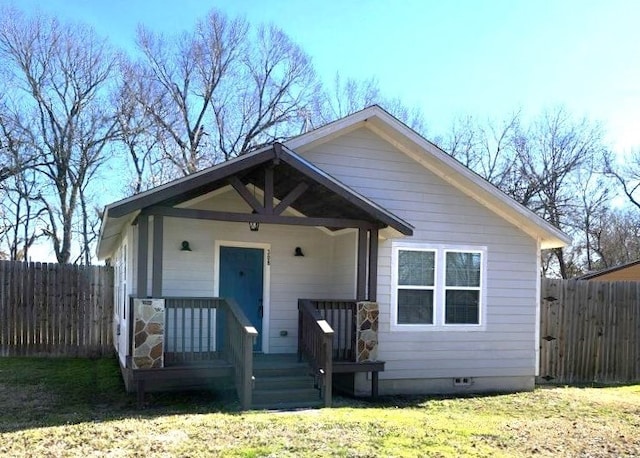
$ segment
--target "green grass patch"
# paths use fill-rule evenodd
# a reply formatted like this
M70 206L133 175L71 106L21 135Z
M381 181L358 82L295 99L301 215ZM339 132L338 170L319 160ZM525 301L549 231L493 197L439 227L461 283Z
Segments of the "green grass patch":
M334 408L288 412L237 412L237 402L208 392L151 394L149 406L141 411L136 409L134 396L125 394L116 360L0 358L0 455L15 456L230 456L234 457L291 456L532 456L640 456L640 386L602 387L544 387L528 393L454 398L434 397L384 397L376 403L337 397Z

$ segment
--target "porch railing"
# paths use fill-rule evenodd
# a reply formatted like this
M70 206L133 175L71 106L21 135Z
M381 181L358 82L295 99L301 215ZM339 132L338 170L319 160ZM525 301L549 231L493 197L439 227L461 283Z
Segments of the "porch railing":
M300 299L298 303L299 316L298 321L298 357L300 360L305 359L309 362L320 382L320 386L325 406L330 407L332 398L332 385L333 341L334 331L327 322L314 307L310 300Z
M164 356L165 366L175 366L222 358L233 366L236 389L243 409L250 409L252 400L253 354L253 345L258 333L234 300L221 298L165 297ZM134 323L133 308L131 306L131 323Z
M216 341L216 319L218 311L225 307L224 300L220 298L186 297L165 297L165 328L164 339L165 345L164 360L165 366L177 365L201 361L205 361L219 358L218 345Z
M334 361L347 361L352 362L356 360L356 322L357 305L356 300L311 299L308 300L313 308L319 311L320 315L326 320L334 331L333 344L333 357Z
M235 382L236 388L243 409L250 409L252 401L253 379L253 351L254 341L257 337L258 333L238 305L234 299L225 299L224 302L226 309L224 315L226 325L225 330L225 344L223 350L226 360L234 365Z

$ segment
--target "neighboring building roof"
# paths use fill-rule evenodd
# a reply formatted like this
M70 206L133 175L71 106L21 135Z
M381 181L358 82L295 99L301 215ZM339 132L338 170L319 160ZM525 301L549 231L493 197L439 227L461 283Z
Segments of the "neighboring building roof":
M286 145L297 151L303 152L346 133L365 126L379 135L388 142L438 176L540 242L540 246L544 249L561 247L570 243L571 239L561 231L509 196L455 159L444 151L424 138L380 107L375 105L286 141Z
M413 227L408 223L324 172L280 143L274 144L203 170L125 199L107 205L104 213L98 245L98 257L102 259L111 253L122 230L123 225L145 208L157 206L171 207L191 200L229 185L230 177L241 176L242 186L251 183L264 189L264 167L274 163L278 163L278 180L273 183L274 197L280 201L293 192L298 184L304 181L305 191L299 194L291 206L306 217L344 219L366 221L384 227L390 227L405 235L412 235Z
M588 280L610 275L628 269L632 268L637 266L640 267L640 260L636 260L631 262L593 272L590 272L581 276L575 278L578 280ZM638 275L636 280L640 281L640 275Z

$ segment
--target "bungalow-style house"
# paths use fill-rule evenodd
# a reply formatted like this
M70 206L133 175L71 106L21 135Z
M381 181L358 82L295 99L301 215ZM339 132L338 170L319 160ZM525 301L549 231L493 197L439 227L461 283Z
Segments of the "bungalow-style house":
M234 383L243 407L331 405L332 386L356 394L442 393L532 390L538 366L539 330L540 250L567 245L567 236L513 200L376 105L284 142L277 143L106 206L98 248L99 259L110 259L115 268L116 303L114 321L115 343L127 388L142 397L147 390L212 385L227 379Z
M593 272L590 272L576 278L579 280L602 281L640 281L640 260L636 260L631 262Z

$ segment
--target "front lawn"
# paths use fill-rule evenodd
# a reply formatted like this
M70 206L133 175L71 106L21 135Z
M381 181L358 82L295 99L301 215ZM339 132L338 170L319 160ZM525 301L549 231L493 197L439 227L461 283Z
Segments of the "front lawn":
M115 360L43 359L0 358L0 456L400 456L640 456L640 385L603 388L541 388L529 393L449 399L428 397L416 398L396 397L382 398L377 404L337 397L334 408L291 412L237 412L237 402L205 393L152 395L149 406L143 410L136 410L134 396L125 395Z

